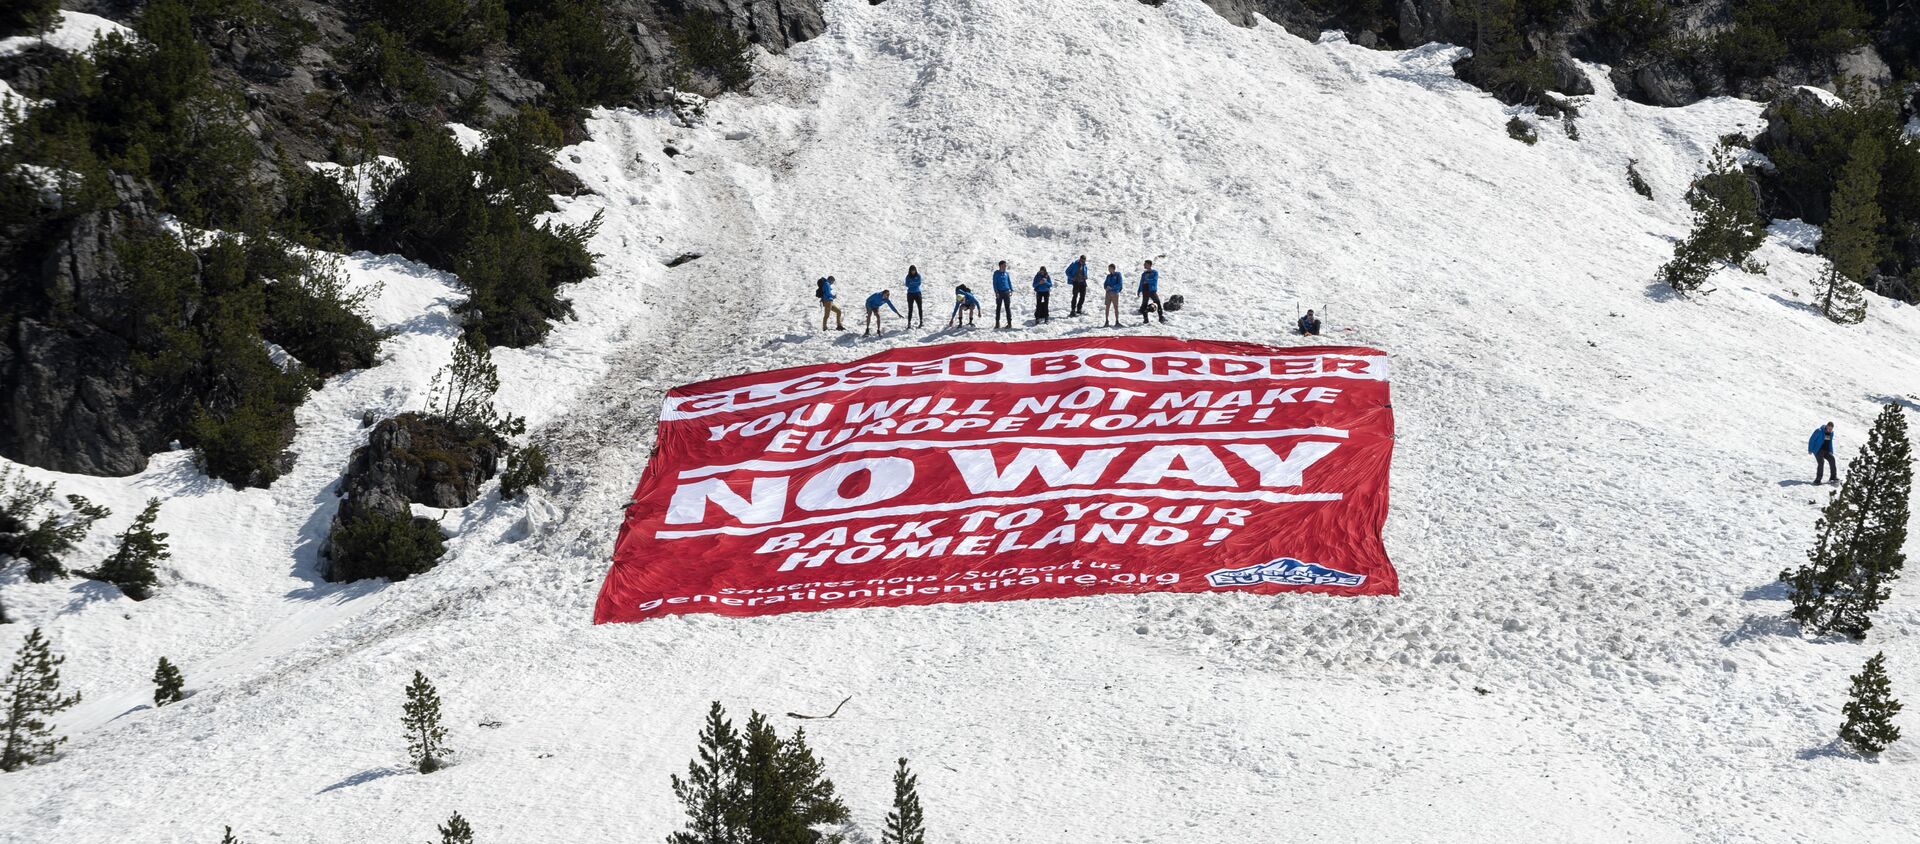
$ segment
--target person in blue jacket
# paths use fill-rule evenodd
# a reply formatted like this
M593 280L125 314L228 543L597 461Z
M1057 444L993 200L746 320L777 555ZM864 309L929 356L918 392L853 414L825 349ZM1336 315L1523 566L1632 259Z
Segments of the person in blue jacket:
M1086 255L1081 255L1077 260L1069 265L1066 270L1067 279L1072 291L1069 316L1083 316L1088 284L1088 272Z
M1001 260L992 278L992 287L995 298L995 328L1001 328L1000 319L1003 312L1006 316L1006 328L1013 328L1013 317L1011 309L1011 296L1013 289L1006 262Z
M834 302L835 298L833 287L835 280L833 276L828 276L817 280L816 298L822 303L822 331L827 330L829 317L836 322L838 330L845 331L841 310Z
M978 312L982 305L967 285L957 285L955 290L956 300L948 326L952 327L958 324L962 314L966 316L966 325L971 326L975 324Z
M1053 283L1048 271L1043 265L1036 274L1032 283L1035 294L1035 319L1036 323L1049 321L1049 305L1050 293Z
M1300 317L1297 324L1300 334L1304 336L1318 336L1321 331L1321 322L1312 309L1308 309L1304 316Z
M865 300L866 326L863 335L877 331L883 334L884 330L881 321L880 307L884 306L892 310L898 317L902 314L890 300L890 291L882 290L872 294Z
M1831 475L1831 482L1837 486L1840 481L1834 455L1834 423L1830 421L1814 431L1809 440L1808 451L1816 457L1816 478L1813 484L1818 485L1823 483L1823 471Z
M1161 323L1166 322L1158 288L1159 275L1151 260L1146 260L1137 288L1141 298L1140 309L1144 324L1148 323L1149 304Z
M908 308L906 314L907 324L909 328L913 327L913 315L918 311L920 318L920 325L924 327L925 319L922 295L922 277L915 266L910 265L908 269L904 284L906 292Z
M1124 285L1123 277L1114 264L1108 264L1108 271L1103 283L1105 294L1105 301L1103 309L1103 327L1110 324L1116 327L1120 325L1120 298ZM1111 323L1107 322L1106 317L1111 314Z

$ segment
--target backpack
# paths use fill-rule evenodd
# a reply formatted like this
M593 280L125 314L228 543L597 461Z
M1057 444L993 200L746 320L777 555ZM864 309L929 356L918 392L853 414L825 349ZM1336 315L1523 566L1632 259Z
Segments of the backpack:
M826 279L823 277L816 280L816 299L824 300L827 288Z
M1184 297L1178 293L1169 297L1164 304L1164 310L1169 311L1178 311L1182 309L1184 302Z

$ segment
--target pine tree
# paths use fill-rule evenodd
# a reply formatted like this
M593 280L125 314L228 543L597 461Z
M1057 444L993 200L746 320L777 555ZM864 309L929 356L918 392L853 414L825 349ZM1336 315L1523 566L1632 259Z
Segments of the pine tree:
M671 777L673 790L689 815L686 829L669 835L669 844L733 844L737 837L728 822L728 810L738 800L738 790L733 776L739 754L739 737L718 701L713 701L700 736L697 758L688 764L688 777L684 780L676 775Z
M818 831L817 827L845 822L850 815L807 743L803 729L784 740L763 714L753 712L744 731L736 732L717 701L713 704L701 734L699 756L689 764L689 778L672 777L674 790L689 815L687 829L671 834L668 844L838 844L844 837Z
M154 697L155 706L159 707L178 702L183 699L184 676L176 666L163 656L159 660L152 680L155 686Z
M926 844L923 812L917 792L917 777L909 771L907 758L898 759L898 766L894 776L894 797L893 806L887 817L880 844Z
M1840 730L1840 738L1858 753L1877 754L1900 738L1900 729L1892 723L1892 718L1902 710L1902 704L1892 698L1890 681L1884 669L1884 653L1878 653L1865 664L1861 673L1852 677L1848 702L1842 707L1846 719Z
M37 627L29 633L7 675L0 693L5 695L5 721L0 723L4 744L0 746L0 771L15 771L50 757L66 738L57 736L47 719L79 702L81 694L61 695L59 669L65 658L52 655L48 641Z
M1817 536L1806 565L1781 573L1793 605L1792 618L1818 633L1841 632L1860 640L1872 626L1871 615L1890 594L1890 585L1902 570L1912 476L1911 451L1904 415L1898 405L1889 403L1877 418L1862 452L1849 464L1844 484L1831 498L1816 527Z
M403 726L406 733L411 761L422 774L431 773L444 767L443 757L448 753L445 743L446 732L441 723L440 699L434 686L422 672L416 670L413 680L406 689L406 702L403 708Z
M1685 293L1700 289L1716 268L1725 265L1737 266L1748 272L1759 272L1762 268L1749 257L1765 238L1766 223L1759 211L1758 198L1744 171L1736 165L1728 146L1718 147L1709 162L1708 172L1693 183L1686 197L1693 212L1693 226L1688 236L1676 245L1673 259L1658 270L1659 278L1677 292Z
M1847 162L1830 198L1831 213L1818 250L1830 259L1838 273L1856 285L1869 286L1878 264L1889 248L1880 231L1885 219L1880 204L1881 170L1885 163L1886 151L1881 138L1870 132L1861 132L1851 145Z
M1815 282L1816 294L1816 307L1829 319L1838 324L1857 324L1865 319L1867 304L1864 292L1860 286L1847 278L1834 265L1830 264Z
M24 478L13 468L0 469L0 553L28 561L28 579L41 583L65 576L68 572L59 557L85 538L94 523L110 514L106 507L93 504L79 495L67 495L68 513L61 513L51 506L54 490L52 483L37 484Z
M430 386L429 414L443 419L461 430L472 433L491 432L504 437L515 436L525 431L524 418L500 415L493 402L499 383L498 373L485 340L478 331L468 330L455 343L450 364L434 376Z
M836 795L834 785L825 775L824 765L816 759L806 741L804 729L797 729L792 737L782 740L762 714L753 712L742 739L737 775L743 794L735 814L737 826L749 841L771 844L834 844L842 840L839 835L823 835L814 829L822 824L843 823L850 813Z
M456 811L443 826L438 827L441 834L441 844L473 844L474 840L473 832L469 823Z
M152 497L130 527L120 535L117 550L92 572L81 572L84 576L114 584L133 600L140 601L149 598L158 580L155 563L171 556L166 544L169 534L152 530L161 504L159 499Z
M224 827L224 833L220 844L245 844L245 842L234 834L230 826Z

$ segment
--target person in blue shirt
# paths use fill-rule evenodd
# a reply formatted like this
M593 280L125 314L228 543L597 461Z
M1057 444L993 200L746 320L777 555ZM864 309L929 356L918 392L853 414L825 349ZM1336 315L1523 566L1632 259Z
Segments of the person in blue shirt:
M1831 482L1837 486L1840 481L1834 455L1834 423L1830 421L1823 426L1815 430L1809 440L1808 451L1816 457L1816 475L1815 486L1823 483L1823 471L1831 475Z
M890 300L890 291L882 290L872 294L865 300L866 326L863 335L878 331L883 334L884 330L881 321L880 307L884 306L892 310L898 317L902 314Z
M1105 301L1103 309L1103 327L1109 325L1120 326L1120 298L1124 285L1124 280L1122 275L1114 264L1108 264L1108 271L1103 283L1105 294ZM1106 319L1110 314L1111 318L1110 324Z
M1297 322L1299 333L1304 336L1318 336L1321 331L1321 321L1317 317L1313 309L1308 309L1305 314Z
M922 293L922 278L916 267L911 264L908 269L904 284L907 296L908 308L906 314L907 324L910 329L913 325L913 316L918 311L920 318L920 325L924 328L925 320Z
M1088 283L1088 277L1087 260L1085 255L1081 255L1077 260L1069 265L1066 270L1067 279L1072 291L1069 316L1078 316L1083 315Z
M965 325L971 326L975 324L978 312L982 305L967 285L957 285L955 290L956 300L948 327L952 327L958 324L960 319L963 314L967 317Z
M1035 323L1047 322L1050 320L1049 313L1049 305L1050 293L1053 283L1047 269L1043 265L1036 274L1032 283L1035 294Z
M833 276L828 276L817 280L816 298L822 303L822 331L827 330L829 317L836 322L838 330L846 331L842 317L841 309L834 302L835 298L833 287L835 280Z
M1141 298L1140 310L1145 325L1148 321L1149 305L1162 324L1166 322L1158 288L1159 275L1151 260L1146 260L1137 288Z
M1013 328L1013 317L1011 309L1011 296L1013 288L1005 261L999 261L998 268L991 279L995 298L995 328L1001 328L1000 319L1003 312L1006 316L1006 328Z

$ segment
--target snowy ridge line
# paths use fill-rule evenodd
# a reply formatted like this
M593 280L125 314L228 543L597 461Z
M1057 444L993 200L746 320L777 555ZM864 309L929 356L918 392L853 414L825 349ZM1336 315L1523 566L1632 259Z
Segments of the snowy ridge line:
M666 396L660 417L663 422L701 418L715 413L763 408L832 393L843 393L867 387L890 387L942 382L985 384L1039 384L1087 378L1108 378L1122 380L1249 382L1294 380L1305 378L1339 378L1382 381L1389 379L1386 355L1247 356L1192 353L1132 353L1097 347L1051 350L1045 354L1002 355L973 353L919 363L868 364L819 372L775 382L693 394ZM1139 365L1137 369L1115 370L1096 365L1078 366L1066 371L1040 373L1009 367L1010 363L1085 354L1088 360L1130 361ZM1245 372L1195 372L1171 366L1173 361L1196 362L1200 360L1253 367ZM1272 371L1302 363L1313 362L1313 368L1301 371ZM991 367L972 371L961 368L973 363ZM1346 365L1323 366L1329 359Z
M678 474L683 479L700 478L735 471L780 471L806 467L848 452L908 449L959 448L1009 443L1045 445L1073 445L1198 440L1236 440L1317 436L1345 439L1349 436L1348 430L1326 427L1245 431L1157 433L1125 436L1022 436L946 441L920 440L886 441L863 441L847 443L810 457L791 460L773 460L759 459L687 469Z
M1022 496L981 498L941 503L853 511L772 524L751 526L732 526L709 529L658 531L655 538L674 539L724 534L733 535L750 535L774 530L853 520L915 515L990 506L1025 504L1069 498L1113 497L1249 501L1280 503L1332 502L1343 500L1343 493L1226 492L1194 490L1117 489L1064 489L1055 491Z

